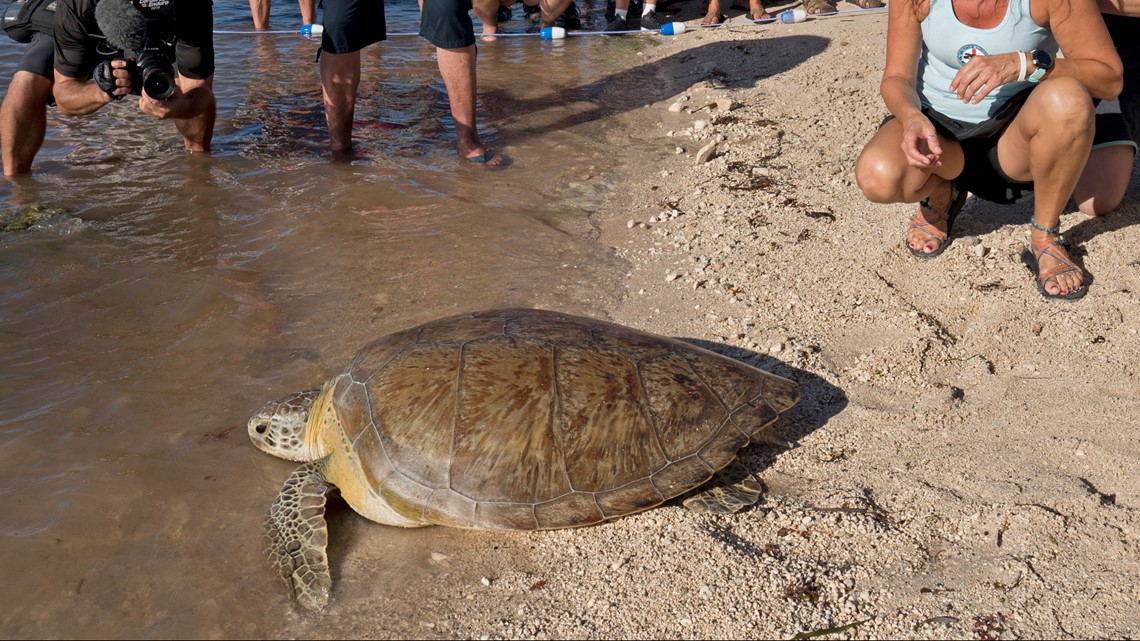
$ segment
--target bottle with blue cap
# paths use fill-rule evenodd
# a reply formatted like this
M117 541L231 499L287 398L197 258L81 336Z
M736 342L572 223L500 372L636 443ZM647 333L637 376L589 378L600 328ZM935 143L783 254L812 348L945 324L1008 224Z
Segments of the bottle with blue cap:
M319 24L305 24L300 27L300 35L307 38L322 36L323 31L323 25Z
M788 24L804 22L807 18L807 14L805 10L801 9L796 9L792 10L786 10L777 15L780 23Z
M551 27L543 27L540 31L540 39L547 40L563 40L566 36L566 30L561 27L553 26Z

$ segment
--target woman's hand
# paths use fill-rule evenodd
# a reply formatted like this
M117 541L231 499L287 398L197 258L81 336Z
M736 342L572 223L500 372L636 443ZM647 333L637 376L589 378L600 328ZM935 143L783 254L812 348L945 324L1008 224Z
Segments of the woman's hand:
M1025 55L1021 52L1012 52L995 55L974 55L959 70L949 86L950 91L956 92L964 103L978 103L997 87L1017 80L1021 62L1018 57Z
M910 166L921 169L929 169L941 165L941 156L942 150L936 130L928 118L922 115L918 115L904 123L901 148Z

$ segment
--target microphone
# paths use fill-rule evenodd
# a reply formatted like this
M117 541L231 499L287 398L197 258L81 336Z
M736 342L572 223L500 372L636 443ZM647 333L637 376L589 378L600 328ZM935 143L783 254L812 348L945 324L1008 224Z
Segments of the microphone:
M118 49L132 51L143 49L146 43L147 25L146 19L142 12L135 6L131 0L98 0L95 9L95 17L97 24L109 43Z

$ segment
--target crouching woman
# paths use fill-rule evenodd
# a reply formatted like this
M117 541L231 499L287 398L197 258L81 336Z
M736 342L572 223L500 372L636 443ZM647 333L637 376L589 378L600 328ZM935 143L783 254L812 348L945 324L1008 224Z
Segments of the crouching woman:
M954 220L969 191L986 200L1007 203L1030 191L1035 194L1031 249L1037 271L1037 287L1046 298L1078 299L1087 292L1085 271L1071 260L1059 236L1059 220L1090 153L1094 132L1094 98L1114 99L1122 87L1122 67L1094 0L900 0L889 3L886 61L880 92L891 115L866 145L856 164L856 180L869 200L880 203L920 203L906 233L905 246L918 258L935 258L950 244Z

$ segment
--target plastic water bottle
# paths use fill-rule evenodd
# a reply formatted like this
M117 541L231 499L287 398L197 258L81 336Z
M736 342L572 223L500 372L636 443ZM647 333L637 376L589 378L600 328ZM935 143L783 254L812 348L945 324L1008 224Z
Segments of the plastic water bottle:
M308 38L319 36L323 33L323 25L319 24L307 24L301 26L299 31L301 36Z
M545 27L540 30L540 39L547 40L561 40L565 38L566 34L566 30L561 27Z
M660 31L662 35L671 36L681 34L686 32L686 24L683 22L670 22L662 26Z
M801 9L795 9L793 10L787 10L778 14L778 19L780 23L788 24L804 22L807 18L807 14L805 10Z

